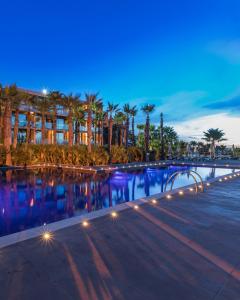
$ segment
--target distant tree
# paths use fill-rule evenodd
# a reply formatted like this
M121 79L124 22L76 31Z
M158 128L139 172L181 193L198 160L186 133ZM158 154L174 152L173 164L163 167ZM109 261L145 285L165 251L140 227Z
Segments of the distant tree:
M204 137L202 139L210 143L211 154L212 158L215 158L215 148L216 142L219 142L227 140L224 138L225 134L223 131L218 128L215 129L211 128L204 132L203 131Z
M136 142L135 139L135 118L136 116L138 111L136 105L134 106L130 109L130 113L132 120L131 119L132 123L132 143L135 147Z
M119 111L118 104L115 104L108 102L107 113L108 111L108 131L109 129L108 136L108 141L109 153L111 153L112 143L112 137L113 125L113 121L115 114Z
M145 104L141 109L146 115L145 133L145 138L144 136L145 142L145 147L146 155L149 151L150 134L150 113L152 113L154 111L155 107L155 105Z

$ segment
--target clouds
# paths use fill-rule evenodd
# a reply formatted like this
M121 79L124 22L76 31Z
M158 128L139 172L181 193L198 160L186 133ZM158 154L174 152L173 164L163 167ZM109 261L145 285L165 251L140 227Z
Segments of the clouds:
M206 103L207 92L198 90L200 91L180 91L171 95L161 97L157 98L144 98L136 100L130 101L130 105L137 105L139 108L145 104L155 104L156 106L155 111L151 115L151 123L159 124L160 117L160 113L163 112L165 120L168 122L176 121L185 120L194 116L204 113L204 109L200 112L200 108L202 105L202 103ZM137 122L142 123L144 122L143 113L139 112L137 119Z
M208 48L210 52L214 53L214 54L225 59L229 62L235 64L240 64L240 39L235 39L233 40L228 40L216 41L210 44Z
M208 103L203 106L203 108L208 109L212 111L213 110L219 111L228 112L235 115L239 115L240 113L240 89L237 89L235 92L228 96L224 98L217 101L211 102L213 103Z
M189 140L192 139L201 139L203 135L203 131L205 131L211 128L219 128L223 130L226 134L227 141L225 142L228 144L240 144L240 140L239 129L240 119L227 113L220 113L218 114L214 114L193 119L187 121L174 123L174 127L181 138Z

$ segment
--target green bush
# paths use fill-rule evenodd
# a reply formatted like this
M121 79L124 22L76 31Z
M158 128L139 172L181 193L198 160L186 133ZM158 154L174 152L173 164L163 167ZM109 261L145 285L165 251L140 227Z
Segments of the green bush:
M140 148L136 147L132 147L134 146L127 148L128 161L131 162L138 162L143 161L143 156L144 158L143 152Z
M111 151L111 162L114 163L127 163L128 161L128 157L126 149L122 146L117 146L113 145Z
M71 147L67 145L37 145L19 144L16 149L11 149L12 155L12 161L13 165L17 166L32 165L40 163L63 164L86 166L105 165L109 163L109 155L107 151L104 147L97 146L93 146L91 154L89 153L86 145L75 145ZM142 150L137 147L130 147L126 149L122 146L112 146L111 157L112 163L118 163L137 162L143 160L143 154ZM6 157L4 147L0 145L0 165L4 165Z

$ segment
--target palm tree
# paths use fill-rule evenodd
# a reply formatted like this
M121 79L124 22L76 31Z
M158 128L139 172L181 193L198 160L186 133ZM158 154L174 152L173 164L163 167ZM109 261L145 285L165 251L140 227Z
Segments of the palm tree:
M12 134L11 130L12 126L11 121L12 123L12 110L14 105L18 99L18 92L17 87L14 83L13 85L7 86L4 87L0 86L0 98L4 108L3 121L3 143L5 148L6 154L6 165L12 165L11 149L12 141Z
M118 125L117 132L119 132L119 136L118 134L116 135L117 143L117 145L120 141L120 145L121 147L123 143L124 129L124 122L125 122L127 117L126 116L123 112L117 112L115 116L114 117L114 122L117 126Z
M34 95L29 94L25 92L21 92L20 96L21 102L21 103L25 105L27 109L27 124L26 139L26 143L31 143L31 131L32 117L32 113L31 111L35 104L36 98L36 96Z
M93 102L92 106L93 118L94 134L94 145L96 145L97 139L97 127L99 130L99 122L98 117L100 112L102 112L103 107L102 103L102 99L98 99L98 100Z
M41 139L41 143L44 144L46 143L46 115L52 108L50 103L47 97L39 97L37 98L36 99L35 106L37 110L41 115L41 135L42 135Z
M137 111L136 105L132 107L130 111L130 114L132 118L132 143L134 147L136 143L135 138L135 118L137 114L138 110Z
M104 121L106 117L106 112L105 112L102 110L100 110L100 111L96 113L96 122L98 129L98 140L99 138L98 142L102 147L103 145L103 131Z
M63 93L62 93L58 91L53 91L49 93L48 98L51 103L51 105L53 109L53 143L56 144L57 144L57 112L58 106L63 104Z
M219 142L227 140L224 137L225 134L222 129L221 131L219 128L213 129L212 127L205 132L202 133L204 133L204 137L202 139L206 141L211 143L211 154L212 158L215 158L215 146L216 142Z
M107 111L109 115L108 118L108 141L109 153L111 153L112 141L113 122L114 115L119 111L118 106L118 104L115 105L115 104L108 102L108 106Z
M126 123L125 127L126 125L125 130L126 128L125 137L125 147L128 148L129 132L129 118L131 111L130 105L129 104L125 104L123 108L123 110L126 115Z
M63 104L66 109L67 109L68 113L68 131L69 137L68 142L69 146L73 146L73 113L75 105L79 104L80 100L80 99L79 95L74 95L71 93L68 95L63 97Z
M98 104L99 106L102 101L103 100L96 98L98 97L98 93L94 93L96 94L85 94L86 101L87 107L87 140L88 152L90 153L92 150L92 134L93 116L93 111L96 107Z
M149 148L150 132L149 133L150 126L150 116L148 115L154 111L155 107L155 105L145 104L141 109L146 115L145 133L145 138L144 136L145 144L145 148L146 154L147 156L149 152Z
M85 117L85 111L82 103L80 103L76 105L75 104L73 114L73 118L75 122L75 143L77 144L81 143L82 139L81 138L81 126L84 126L86 122Z

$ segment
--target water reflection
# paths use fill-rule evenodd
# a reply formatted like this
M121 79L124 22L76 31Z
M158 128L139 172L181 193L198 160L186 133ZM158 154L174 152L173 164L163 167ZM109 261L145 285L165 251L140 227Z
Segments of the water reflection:
M169 177L177 170L185 171L189 167L183 167L169 166L171 167L158 169L152 168L147 168L143 170L123 172L124 171L117 171L109 175L92 175L82 174L72 171L67 171L47 169L29 170L18 170L0 171L0 235L4 235L15 232L78 215L132 200L162 192ZM203 179L208 179L213 177L230 173L230 169L200 168L193 167L192 169L200 173ZM176 181L175 187L183 186L192 183L190 178L186 174L179 177Z

